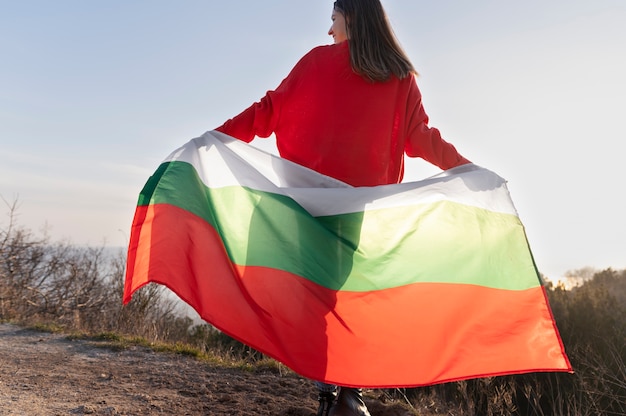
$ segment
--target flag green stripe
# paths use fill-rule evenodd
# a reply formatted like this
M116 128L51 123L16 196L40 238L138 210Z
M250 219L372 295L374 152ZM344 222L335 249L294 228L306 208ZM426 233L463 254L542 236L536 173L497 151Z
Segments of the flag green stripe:
M474 207L447 201L314 218L294 201L285 196L235 186L213 189L206 187L191 164L183 162L167 162L162 164L146 185L140 196L139 205L158 204L174 205L204 219L220 234L232 262L240 265L265 267L283 270L303 277L329 289L361 292L391 288L419 282L470 284L505 290L525 290L540 285L522 225L516 215L497 213Z

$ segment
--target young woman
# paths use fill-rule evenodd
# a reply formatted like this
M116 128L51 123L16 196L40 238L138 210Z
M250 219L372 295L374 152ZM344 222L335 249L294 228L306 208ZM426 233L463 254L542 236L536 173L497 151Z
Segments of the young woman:
M328 33L334 38L334 44L314 48L302 58L276 89L267 93L262 99L222 125L217 130L246 142L275 133L278 151L282 157L354 186L375 186L402 182L404 168L404 155L422 158L444 170L470 162L442 138L439 130L428 126L428 120L415 79L416 71L393 34L380 0L339 0L334 2L331 27ZM319 415L369 415L359 389L341 388L335 404L335 387L318 383L321 393Z

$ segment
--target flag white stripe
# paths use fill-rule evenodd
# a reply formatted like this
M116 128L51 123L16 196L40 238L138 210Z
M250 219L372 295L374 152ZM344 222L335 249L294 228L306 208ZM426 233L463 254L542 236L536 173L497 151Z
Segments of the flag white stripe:
M254 147L217 131L209 131L173 152L164 160L186 162L192 165L205 185L210 188L241 186L261 191L284 195L293 199L314 216L323 216L444 201L450 201L502 213L517 215L504 179L493 172L473 164L463 165L423 180L414 182L372 187L354 187Z

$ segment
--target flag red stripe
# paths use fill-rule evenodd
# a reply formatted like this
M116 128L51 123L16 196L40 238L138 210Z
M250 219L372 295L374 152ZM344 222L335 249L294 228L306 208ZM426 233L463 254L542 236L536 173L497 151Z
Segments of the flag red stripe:
M163 204L138 207L132 232L127 279L124 300L129 302L132 292L150 281L166 285L193 307L204 319L230 335L277 359L306 377L346 385L370 387L413 386L478 377L534 371L571 371L541 287L520 291L501 290L471 285L423 283L370 292L332 291L289 273L269 268L232 265L216 231L205 221L179 208Z

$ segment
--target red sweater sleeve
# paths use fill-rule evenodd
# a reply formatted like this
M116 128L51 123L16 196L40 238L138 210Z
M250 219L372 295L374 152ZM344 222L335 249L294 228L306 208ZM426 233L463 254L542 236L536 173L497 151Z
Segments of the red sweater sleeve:
M246 142L251 142L255 136L264 137L270 136L274 131L280 110L280 93L275 91L269 91L260 101L253 104L241 113L233 118L228 120L216 130Z
M405 145L405 153L410 157L420 157L444 170L468 163L471 162L461 155L452 144L447 142L443 139L439 130L428 126L429 119L422 105L421 94L413 78L409 94L407 111L408 129L408 135Z

